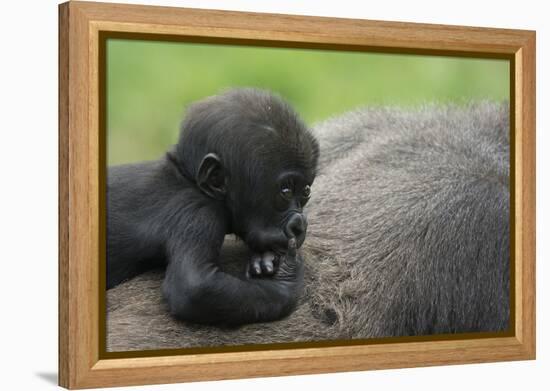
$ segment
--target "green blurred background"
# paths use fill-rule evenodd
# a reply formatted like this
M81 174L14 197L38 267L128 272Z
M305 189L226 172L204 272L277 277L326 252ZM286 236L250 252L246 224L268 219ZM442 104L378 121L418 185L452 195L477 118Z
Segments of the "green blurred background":
M107 45L107 157L109 165L158 158L177 140L178 128L186 107L189 103L217 93L226 88L237 86L252 86L264 88L277 92L290 102L309 125L363 105L383 104L410 106L431 102L452 102L463 103L473 99L506 100L509 96L509 62L504 60L478 59L331 51L323 50L290 49L109 39Z

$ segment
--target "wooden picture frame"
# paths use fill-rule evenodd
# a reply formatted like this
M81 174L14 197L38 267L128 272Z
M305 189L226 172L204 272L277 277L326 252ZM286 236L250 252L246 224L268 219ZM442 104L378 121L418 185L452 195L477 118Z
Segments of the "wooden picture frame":
M531 31L266 14L70 1L59 6L59 385L69 388L81 388L166 383L190 381L301 374L531 359L535 359L535 32ZM380 52L499 58L510 60L511 148L511 188L513 222L511 236L511 306L513 323L510 332L503 336L441 339L435 338L389 339L356 345L319 347L315 346L288 349L215 352L143 357L138 355L124 357L106 355L103 328L106 313L99 299L104 288L100 276L106 272L100 260L105 256L104 200L105 188L104 102L99 99L101 89L105 88L99 65L104 59L102 39L128 34L146 39L160 38L177 41L236 43L269 46L323 48Z

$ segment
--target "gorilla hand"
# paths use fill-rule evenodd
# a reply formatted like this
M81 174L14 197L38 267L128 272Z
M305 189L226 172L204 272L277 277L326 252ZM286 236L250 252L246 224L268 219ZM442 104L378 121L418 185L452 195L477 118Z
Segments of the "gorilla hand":
M257 277L270 277L274 276L279 279L286 279L296 274L297 262L301 262L301 259L296 255L297 243L295 237L288 240L288 248L286 254L277 254L271 251L267 251L262 254L258 253L253 254L247 266L246 273L246 278ZM280 263L282 266L280 272L278 272Z
M295 238L291 238L288 243L288 250L286 254L282 255L279 259L279 267L273 278L281 281L290 281L300 277L300 280L303 276L303 263L301 257L297 253L297 242Z
M246 275L247 278L254 277L268 276L272 276L276 271L278 267L279 261L279 255L276 254L270 251L267 251L262 254L258 253L253 254L247 266Z

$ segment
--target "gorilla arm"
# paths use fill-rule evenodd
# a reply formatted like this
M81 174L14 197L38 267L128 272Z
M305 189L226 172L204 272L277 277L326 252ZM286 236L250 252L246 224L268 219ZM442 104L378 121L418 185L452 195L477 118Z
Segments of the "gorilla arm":
M279 268L272 278L266 279L253 278L249 279L242 279L222 271L218 264L218 260L226 229L223 218L217 217L215 212L208 208L203 208L194 216L198 223L190 225L203 230L189 235L189 225L173 232L168 241L168 265L162 289L172 315L180 319L201 323L234 325L255 322L278 320L292 311L300 294L303 282L303 262L296 253L296 243L294 239L289 239L289 252L281 258Z

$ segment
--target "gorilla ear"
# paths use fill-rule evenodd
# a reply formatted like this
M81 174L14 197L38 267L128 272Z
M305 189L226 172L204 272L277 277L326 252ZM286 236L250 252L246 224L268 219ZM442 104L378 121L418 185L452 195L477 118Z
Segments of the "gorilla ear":
M220 158L214 153L208 153L202 160L199 167L196 181L199 188L207 195L215 199L221 200L225 198L226 192L225 174L223 168Z

